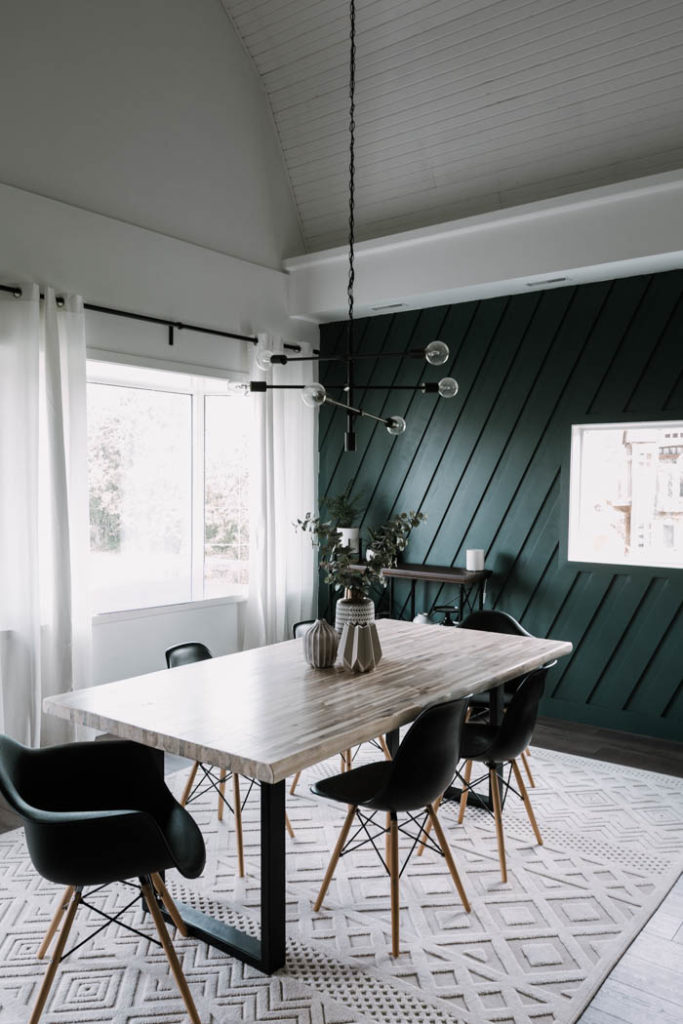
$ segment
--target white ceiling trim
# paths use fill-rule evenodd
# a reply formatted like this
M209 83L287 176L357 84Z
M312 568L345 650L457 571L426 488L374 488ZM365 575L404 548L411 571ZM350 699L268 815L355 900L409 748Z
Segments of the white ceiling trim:
M683 171L675 171L570 195L363 242L355 246L355 308L357 316L381 314L387 306L394 310L418 308L527 291L531 288L554 287L683 267ZM332 321L346 317L347 250L344 246L286 260L283 266L289 275L289 312L291 317L316 322Z

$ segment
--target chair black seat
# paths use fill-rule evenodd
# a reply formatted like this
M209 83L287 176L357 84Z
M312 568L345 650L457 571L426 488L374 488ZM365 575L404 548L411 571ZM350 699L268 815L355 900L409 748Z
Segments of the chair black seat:
M530 672L520 680L507 712L500 726L465 723L462 735L462 756L467 760L502 763L516 759L527 747L531 741L538 713L538 708L544 690L548 666L543 666Z
M206 863L203 837L192 817L177 802L163 780L163 770L153 751L130 741L75 743L34 750L3 736L0 740L0 789L12 808L23 818L29 853L37 871L51 882L76 886L97 885L176 868L187 877L198 877Z
M374 798L385 788L392 769L392 762L386 760L360 766L344 773L320 780L311 786L311 791L316 795L345 804L360 805L380 810L391 810L389 806L379 806Z
M461 756L466 760L478 760L485 756L492 746L498 736L498 727L490 724L467 723L463 730Z

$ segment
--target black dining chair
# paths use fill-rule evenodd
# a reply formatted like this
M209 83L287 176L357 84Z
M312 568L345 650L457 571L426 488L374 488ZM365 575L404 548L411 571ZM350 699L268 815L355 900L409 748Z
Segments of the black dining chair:
M298 639L303 637L307 631L309 627L313 625L315 620L303 620L293 624L292 631L293 639Z
M37 955L42 960L61 924L54 950L29 1021L38 1024L60 962L73 951L64 952L76 912L81 903L107 920L135 932L118 914L113 918L88 901L86 890L138 878L133 906L141 890L192 1023L201 1024L196 1007L162 917L159 899L181 935L189 934L163 881L161 872L174 867L187 878L200 876L205 864L205 844L195 821L177 802L163 780L163 764L152 749L125 740L69 744L33 750L5 736L0 736L0 793L23 821L28 849L34 868L48 881L66 886Z
M501 610L481 610L472 613L460 623L460 628L520 636L533 637L511 614ZM474 694L471 699L471 704L468 719L473 719L488 718L489 702L487 694ZM503 683L503 709L507 708L523 677L518 677ZM528 759L531 752L527 749L521 753L520 757L531 787L535 789L535 783Z
M248 788L246 796L242 800L239 775L226 769L219 769L195 760L191 769L180 801L182 806L202 796L212 788L217 792L217 816L219 821L223 820L224 805L232 811L234 819L239 878L244 877L245 873L242 811L254 784L254 780L248 780ZM186 642L169 647L165 653L167 668L174 668L210 659L212 655L208 647L200 642ZM233 801L232 807L225 796L226 783L232 777ZM285 822L288 833L293 838L295 834L288 816L285 814ZM199 782L194 784L199 770L201 774Z
M540 701L542 697L549 664L528 673L519 683L500 726L467 722L463 728L461 754L466 761L458 820L459 825L463 821L469 794L482 781L488 777L492 800L502 881L507 882L507 872L502 812L505 796L512 792L523 801L534 834L539 845L543 842L524 781L516 760L530 743L536 723ZM486 774L471 782L472 767L474 761L483 763L487 769ZM499 770L499 765L510 765L507 780ZM510 782L513 773L517 789ZM504 788L503 797L499 789L501 781Z
M471 909L442 828L432 804L440 797L453 777L460 755L460 738L468 700L452 700L431 706L421 712L405 736L393 760L367 764L316 782L310 789L315 794L348 806L347 815L314 906L315 912L320 909L340 857L369 843L374 847L390 876L391 900L392 956L399 956L399 879L417 843L424 835L425 825L428 819L438 840L438 846L425 837L425 842L444 856L454 883L465 910L469 913ZM400 870L398 840L399 831L412 839L412 845ZM375 842L385 835L385 855L383 859ZM376 814L386 812L385 828L374 822ZM348 837L355 816L359 827L349 841ZM398 813L408 813L408 823L399 825ZM412 824L419 828L415 835L407 829Z

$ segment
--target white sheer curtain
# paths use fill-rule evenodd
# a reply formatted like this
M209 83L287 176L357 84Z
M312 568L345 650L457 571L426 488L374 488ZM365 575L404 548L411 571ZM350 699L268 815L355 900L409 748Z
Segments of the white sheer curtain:
M22 297L0 301L0 578L0 730L32 746L71 738L67 723L41 713L43 697L90 684L90 622L87 587L88 520L85 343L84 314L80 297L68 298L60 310L50 288L41 303L38 286L24 287Z
M308 536L294 531L293 521L316 508L317 482L317 411L303 405L300 390L269 390L264 393L254 393L248 399L253 417L254 454L251 469L250 574L249 595L246 613L245 647L253 647L289 639L294 622L313 617L317 584L315 553ZM253 361L251 379L266 380L270 383L307 383L313 380L313 361L271 367L266 374ZM260 347L281 352L280 339L259 335L259 345L253 354L254 359ZM311 355L311 347L303 344L301 355Z

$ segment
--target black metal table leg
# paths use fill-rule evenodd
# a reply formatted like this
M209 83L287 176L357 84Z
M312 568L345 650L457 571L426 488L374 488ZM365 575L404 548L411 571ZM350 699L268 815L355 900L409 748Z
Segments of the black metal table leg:
M262 970L269 975L285 964L285 781L273 784L262 783L261 789L261 948Z
M175 902L190 934L269 975L285 964L285 907L285 780L274 784L262 783L260 787L261 801L261 938L255 937L223 922L185 903ZM164 916L170 921L167 913L163 907ZM163 760L163 752L159 750L159 755Z

